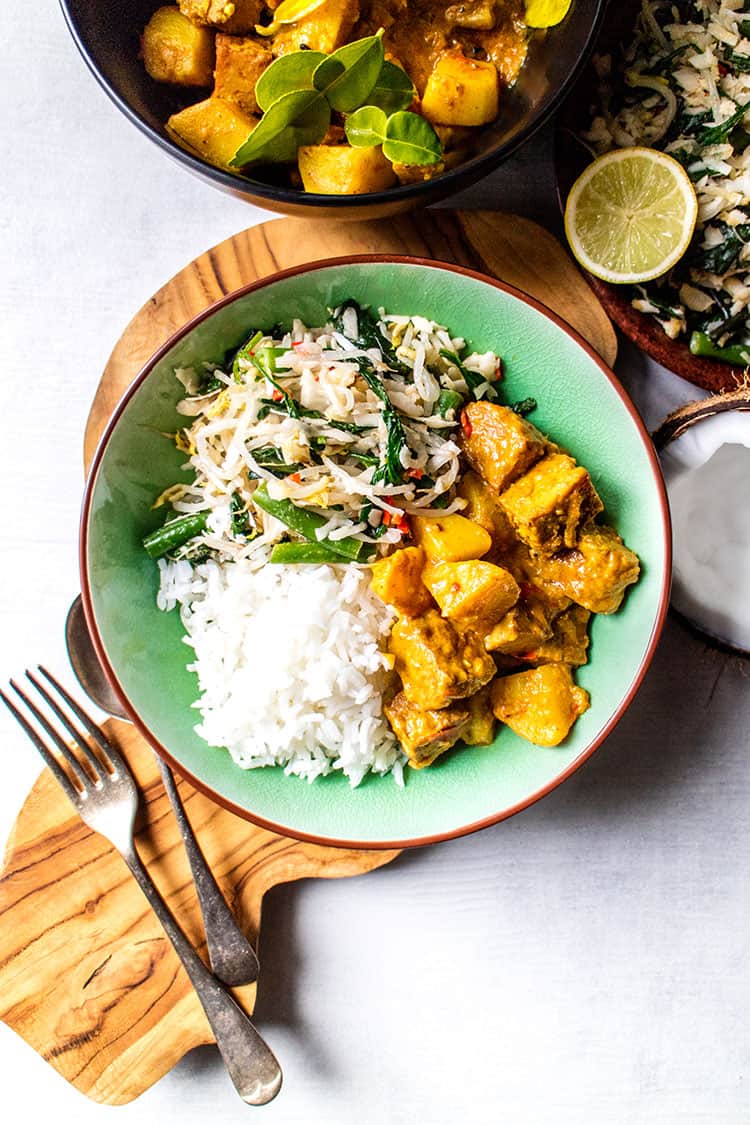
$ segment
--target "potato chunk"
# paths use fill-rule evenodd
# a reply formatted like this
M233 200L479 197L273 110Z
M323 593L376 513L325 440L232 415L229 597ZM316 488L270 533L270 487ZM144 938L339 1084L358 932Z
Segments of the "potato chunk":
M440 710L422 710L409 701L404 693L400 692L383 708L393 730L412 767L419 769L429 765L439 756L455 744L469 725L470 715L468 710L455 707L447 707Z
M393 625L388 646L395 659L395 670L401 678L404 692L408 700L424 710L441 709L454 700L470 696L491 679L495 672L495 665L478 636L470 631L462 632L434 609L417 618L402 618Z
M226 35L220 33L215 36L216 55L214 95L226 101L232 102L249 114L259 114L259 109L255 95L255 86L260 76L273 59L268 48L253 38Z
M372 564L371 588L383 601L397 609L399 613L408 616L419 616L434 606L433 598L421 579L426 560L424 552L420 547L406 547L395 551L392 555Z
M557 746L568 734L577 717L589 708L589 694L574 684L569 666L565 664L550 663L538 668L496 679L490 688L494 715L522 737L537 745L547 747Z
M576 603L595 613L610 614L619 608L627 586L637 581L640 570L638 556L627 547L613 528L592 523L580 533L576 548L538 561L540 573L544 579L555 584Z
M412 518L412 528L415 539L424 549L428 559L434 561L458 562L478 558L487 553L492 544L491 536L484 528L460 515L451 514L440 517L430 517L416 516Z
M499 493L541 459L547 451L547 443L543 435L532 424L508 407L485 402L476 402L467 404L462 413L463 448L467 458L473 467L490 488Z
M243 35L253 31L265 6L265 0L178 0L179 6L184 15L197 25L212 26L232 34Z
M185 17L177 6L171 5L158 8L145 26L142 37L142 52L144 65L147 72L156 81L186 86L210 86L213 78L214 56L213 34L206 28L198 27Z
M491 685L488 685L472 696L466 701L469 708L469 721L461 736L466 746L483 745L491 745L495 739L496 720L492 709L491 692Z
M536 463L533 467L500 494L500 503L511 521L519 537L533 551L543 554L551 554L565 547L571 548L576 545L580 529L603 509L603 504L594 488L587 470L577 464L573 458L563 453L552 453Z
M469 628L481 634L487 633L519 599L519 587L512 575L505 569L485 561L473 560L455 563L440 563L426 569L422 579L437 602L444 616L453 620L461 627Z
M274 36L271 42L274 55L280 55L303 49L307 49L329 53L345 43L359 16L359 4L354 0L325 0L327 1L308 16L281 28Z
M210 163L226 169L239 148L247 139L257 121L234 104L215 97L211 97L173 115L168 119L167 128L181 144L194 151Z
M589 645L588 626L591 615L589 610L574 604L555 618L552 624L552 636L523 654L523 659L534 664L553 663L563 663L579 667L587 662L587 650Z
M442 54L438 59L428 80L422 100L422 110L428 120L446 125L467 126L477 126L491 122L498 116L499 84L498 73L493 63L467 59L459 50Z
M298 164L305 191L324 194L361 194L383 190L397 181L390 163L383 155L379 146L358 148L347 145L309 145L300 147L298 151Z

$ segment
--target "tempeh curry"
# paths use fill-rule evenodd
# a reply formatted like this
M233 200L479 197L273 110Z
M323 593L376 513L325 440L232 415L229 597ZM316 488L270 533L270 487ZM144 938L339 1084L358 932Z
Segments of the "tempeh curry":
M462 412L463 452L470 467L458 489L466 504L461 514L412 519L415 546L401 548L372 566L372 588L399 613L388 646L394 661L394 683L384 709L412 767L425 767L461 739L467 745L491 744L497 720L536 745L551 747L560 743L589 704L588 693L574 682L573 669L587 662L589 620L593 613L611 614L619 608L627 587L639 578L639 561L613 528L596 520L604 508L587 471L510 407L481 401L468 404Z
M262 118L255 85L272 62L294 52L333 52L342 46L381 33L385 59L405 72L413 86L403 107L431 124L437 148L427 164L386 155L384 148L352 146L345 135L346 114L334 112L327 132L318 143L306 143L303 134L287 160L291 182L315 193L359 194L431 178L468 158L478 129L496 119L503 92L514 83L525 60L529 33L524 24L524 0L465 0L455 3L435 3L430 0L327 0L296 5L299 17L275 26L276 13L288 7L277 0L178 0L178 4L158 8L143 31L142 46L143 63L152 78L179 88L211 88L210 95L170 116L166 129L184 147L220 168L235 170L235 157Z

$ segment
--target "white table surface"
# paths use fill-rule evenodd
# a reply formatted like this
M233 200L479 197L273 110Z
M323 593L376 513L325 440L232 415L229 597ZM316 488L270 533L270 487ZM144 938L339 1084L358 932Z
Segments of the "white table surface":
M479 835L407 855L385 869L355 880L305 882L276 890L267 901L261 948L263 971L256 1021L282 1059L286 1083L277 1101L261 1111L239 1104L212 1048L194 1052L137 1102L116 1111L118 1121L135 1125L261 1119L280 1125L451 1125L455 1122L602 1125L750 1122L747 869L750 859L749 665L715 652L670 619L651 670L634 704L606 745L567 783L529 811ZM83 425L103 364L126 322L154 290L196 254L267 214L200 184L139 135L104 97L78 58L56 5L11 5L0 10L4 47L0 81L3 103L0 322L3 514L0 595L0 682L41 660L73 684L63 645L64 614L77 589L77 525L82 486ZM81 1097L4 1025L0 1025L0 1119L86 1124L113 1120L115 1112ZM547 132L519 157L466 196L464 203L515 209L555 224ZM4 712L0 716L0 837L5 835L39 768L36 757ZM624 351L617 369L650 423L695 394L688 384L644 361L633 349Z

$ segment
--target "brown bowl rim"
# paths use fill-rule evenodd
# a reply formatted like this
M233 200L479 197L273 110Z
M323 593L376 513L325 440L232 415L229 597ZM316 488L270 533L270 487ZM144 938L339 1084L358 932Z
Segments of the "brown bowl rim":
M641 684L655 652L668 610L672 565L671 523L666 491L657 454L645 425L620 381L586 340L560 317L540 301L506 283L465 267L415 256L364 254L339 257L298 265L257 280L226 295L196 315L169 337L142 367L116 406L98 443L87 477L80 519L79 538L79 560L83 608L95 650L110 684L134 726L160 757L204 795L232 813L272 833L322 846L361 850L392 850L424 846L462 837L498 823L528 808L558 787L592 756L613 730L629 706ZM140 718L121 685L105 651L94 614L90 591L87 554L89 518L94 485L110 438L130 400L155 367L177 342L220 309L245 295L289 277L344 265L373 263L413 265L422 268L439 269L487 284L521 301L546 317L571 338L593 360L620 398L642 439L657 490L663 532L664 568L657 612L643 657L621 703L595 737L559 775L526 798L501 812L452 830L418 838L372 842L326 837L291 829L263 818L219 794L177 761Z

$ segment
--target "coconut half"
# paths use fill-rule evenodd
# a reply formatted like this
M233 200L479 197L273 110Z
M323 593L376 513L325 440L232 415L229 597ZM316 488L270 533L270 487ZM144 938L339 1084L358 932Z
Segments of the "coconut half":
M663 469L673 524L673 569L672 606L695 627L719 643L750 656L750 386L734 392L710 397L685 406L668 417L653 435Z

